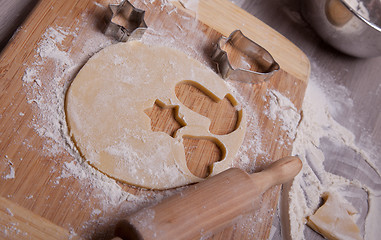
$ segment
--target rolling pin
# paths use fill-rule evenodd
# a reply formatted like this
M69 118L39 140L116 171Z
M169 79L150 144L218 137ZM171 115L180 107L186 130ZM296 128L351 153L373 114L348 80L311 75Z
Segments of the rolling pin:
M163 240L176 239L200 239L200 237L210 235L217 232L230 224L241 215L260 208L260 196L270 187L290 181L298 174L302 166L300 159L296 157L285 157L273 163L266 169L258 173L248 174L243 170L236 168L232 168L209 178L202 182L191 186L183 191L164 200L157 205L151 206L143 209L133 214L126 219L119 222L116 227L115 235L122 239L146 240L157 239Z

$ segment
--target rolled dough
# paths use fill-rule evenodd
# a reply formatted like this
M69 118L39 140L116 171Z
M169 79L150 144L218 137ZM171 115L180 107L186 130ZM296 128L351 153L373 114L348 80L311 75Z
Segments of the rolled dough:
M307 225L313 229L318 232L326 238L330 240L361 240L363 239L360 234L360 230L352 217L357 212L351 204L340 201L339 196L336 194L327 192L323 194L324 204L311 216L308 219Z
M233 159L243 141L246 125L245 112L240 108L240 120L238 128L227 135L215 135L209 132L210 119L194 112L182 104L175 95L175 86L184 81L198 83L212 93L210 97L219 100L224 98L227 94L231 94L223 80L219 76L196 60L177 50L168 47L147 45L137 41L133 41L109 46L93 56L80 71L70 86L66 95L65 105L69 132L79 151L89 164L112 178L138 186L155 189L166 189L184 185L202 180L191 173L187 167L183 143L183 136L207 138L222 144L224 158L220 161L213 164L211 175L216 174L230 167ZM179 116L187 125L178 130L173 137L163 132L155 132L151 130L150 119L143 111L152 107L157 99L169 106L179 106Z

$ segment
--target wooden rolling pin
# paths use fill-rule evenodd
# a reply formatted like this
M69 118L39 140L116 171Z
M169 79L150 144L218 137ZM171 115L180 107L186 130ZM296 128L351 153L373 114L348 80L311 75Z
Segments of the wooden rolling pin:
M229 224L235 219L241 215L259 208L260 197L266 190L275 185L287 182L294 178L299 172L302 166L300 159L296 157L285 157L273 163L266 169L260 172L249 175L244 171L237 168L231 168L200 183L193 185L181 192L164 200L157 205L140 210L119 223L116 228L115 235L123 239L137 239L141 240L160 239L164 240L175 239L200 239L201 236L210 235L216 232Z

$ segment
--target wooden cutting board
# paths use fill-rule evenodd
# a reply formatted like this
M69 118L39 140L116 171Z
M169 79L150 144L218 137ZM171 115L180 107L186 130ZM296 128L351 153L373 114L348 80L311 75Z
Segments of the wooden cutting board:
M22 239L31 236L49 236L48 228L55 225L64 236L71 236L73 232L83 237L100 238L109 237L116 221L127 214L117 209L99 214L94 214L94 209L102 205L97 188L90 185L84 185L78 177L60 178L61 172L65 162L70 162L74 159L69 153L63 152L48 156L43 150L47 140L38 134L31 123L38 113L38 109L29 101L22 79L26 68L36 61L35 50L45 31L50 27L70 29L76 32L76 36L63 43L63 48L70 49L71 53L81 53L83 45L89 37L88 25L96 25L106 12L100 5L106 6L111 1L99 0L97 4L89 0L71 0L63 1L41 0L37 6L6 48L1 54L0 71L0 134L0 194L4 207L0 212L0 237L5 238ZM214 44L221 35L228 36L234 29L240 29L247 36L268 50L282 68L267 82L255 85L236 82L231 83L243 97L242 101L253 109L257 117L255 120L261 134L261 153L255 152L255 146L251 146L253 139L258 138L258 132L247 131L243 146L249 148L248 153L252 158L251 171L257 171L268 165L271 161L290 154L292 149L292 139L289 139L279 120L272 120L264 112L268 106L268 90L276 90L291 100L295 107L300 110L310 71L309 61L303 52L281 35L248 13L226 0L210 0L200 1L196 14L187 14L169 4L162 4L158 0L148 4L137 0L131 2L136 6L146 10L146 25L172 36L177 47L186 51L190 48L197 50L194 56L214 69L209 57ZM261 210L243 217L239 222L209 238L214 239L268 239L277 203L280 187L274 187L263 195ZM188 167L196 174L207 176L207 169L210 159L218 160L219 156L218 149L206 141L188 139L188 149L203 149L198 151L191 150L187 152ZM190 98L200 96L200 92L189 86L181 86L176 90L179 97ZM151 192L119 183L124 190L137 196ZM16 227L21 223L37 222L44 218L44 224L37 224L40 229ZM220 116L223 128L230 128L235 124L234 113L227 120ZM160 124L165 121L159 117L155 126L164 132ZM48 73L54 71L54 66L46 66L43 70ZM42 86L53 79L40 78ZM228 102L222 108L228 112L231 108ZM9 177L10 169L14 169L15 177ZM194 16L202 22L193 24ZM158 115L161 111L153 110L152 115ZM288 140L290 144L285 144L279 139ZM210 105L206 97L204 106ZM30 218L18 217L26 215L34 216ZM152 190L151 199L157 192ZM64 80L69 83L73 77Z

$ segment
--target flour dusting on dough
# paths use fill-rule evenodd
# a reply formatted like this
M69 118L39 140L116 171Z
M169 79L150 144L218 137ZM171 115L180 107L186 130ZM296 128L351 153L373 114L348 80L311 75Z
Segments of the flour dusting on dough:
M150 193L143 191L132 193L126 192L121 185L84 163L75 148L72 141L68 137L68 131L66 127L64 108L64 102L66 90L78 71L87 60L98 51L116 42L104 35L90 19L93 19L88 13L84 13L79 19L75 20L75 27L70 29L57 26L53 26L47 29L37 44L33 62L25 63L26 67L22 80L24 89L27 95L27 101L32 107L33 111L29 126L36 131L43 141L42 148L42 153L58 163L62 162L61 155L70 154L74 161L63 162L62 168L52 168L51 172L61 172L58 177L51 180L54 185L59 186L64 179L75 178L80 180L81 187L91 194L84 198L79 198L80 201L88 202L90 198L95 199L89 204L102 211L96 218L85 223L80 227L81 237L89 238L105 226L112 226L120 218L135 210L158 201L164 197L174 194L181 189ZM206 64L208 56L200 55L201 49L195 49L180 40L189 31L197 25L193 19L183 14L178 14L181 18L190 20L179 27L176 36L161 30L160 26L151 26L144 35L143 42L161 44L180 49L189 55ZM163 5L163 10L170 14L176 13L175 8L168 3ZM25 147L36 150L30 143L30 139L26 138L22 141ZM25 196L26 201L34 201L36 194ZM79 48L79 52L74 51L69 46L75 46ZM67 195L77 194L68 188ZM198 36L206 42L208 38L203 38L203 32ZM113 233L107 232L100 233L109 236ZM29 114L25 112L25 118ZM93 3L100 7L100 4Z
M188 169L182 139L185 135L197 138L212 138L220 142L226 150L222 160L214 163L210 175L214 175L230 167L245 135L246 125L246 112L242 110L237 128L229 134L219 135L209 132L210 120L185 106L176 95L175 89L177 85L186 81L196 83L211 92L220 100L230 93L224 81L213 71L182 52L164 46L144 44L140 41L130 41L126 43L119 43L108 47L93 56L81 69L67 91L65 107L70 134L85 159L97 169L114 178L127 183L152 189L166 189L185 185L203 180L196 176ZM145 110L152 107L158 99L165 104L178 106L179 112L186 124L172 136L161 132L151 131L150 122ZM125 77L133 78L133 84L126 84ZM97 159L88 159L89 156ZM115 55L118 59L115 63Z
M26 69L23 79L23 87L27 94L27 102L36 107L30 125L41 137L45 141L43 145L43 153L51 157L57 162L61 161L61 154L69 152L74 160L63 163L63 169L52 169L52 171L60 171L60 177L52 180L58 186L63 179L72 178L81 179L80 183L83 190L94 194L100 205L96 207L103 212L95 211L98 217L87 222L80 228L85 233L83 237L89 238L106 226L112 226L120 218L135 210L158 201L180 190L150 193L142 191L135 193L126 192L117 182L105 176L82 162L71 141L68 141L63 105L63 101L67 86L87 59L95 53L107 46L111 45L114 41L105 36L91 23L89 14L84 14L77 22L78 28L70 29L54 26L48 29L38 43L34 62L26 63ZM365 239L377 239L378 220L381 209L380 193L373 190L353 180L349 180L324 172L324 162L326 158L319 148L322 144L320 138L329 138L340 145L350 144L349 149L359 152L359 158L366 157L366 152L359 148L355 148L353 134L331 121L332 106L326 106L322 100L326 97L318 88L319 76L312 75L303 108L304 115L296 133L296 142L294 146L294 153L300 155L305 164L303 172L294 182L294 186L291 190L292 202L290 208L290 221L294 239L303 239L304 217L311 213L317 205L316 195L324 190L337 191L344 195L342 189L351 186L355 188L363 187L368 195L370 205L365 228L369 230L365 234ZM187 43L182 42L182 38L197 25L191 18L183 14L178 16L188 22L178 27L176 34L169 32L161 31L160 27L150 26L143 37L143 41L150 43L156 43L181 49L191 56L198 59L203 63L207 63L208 56L203 56L199 54L203 49L187 47ZM237 166L248 168L252 160L248 156L266 155L261 146L262 134L258 129L258 118L254 110L244 105L248 116L248 130L254 132L254 138L250 140L252 146L240 149ZM65 48L65 42L69 39L74 42L70 45L80 44L81 53L73 54L70 48ZM248 219L243 219L238 227L249 227L256 221L262 220L255 216ZM178 13L175 8L170 6L168 1L163 1L163 9L169 15ZM227 83L239 102L245 103L232 84ZM10 234L18 232L17 226L12 226L7 229L0 228ZM32 201L39 196L31 194L24 197L26 201ZM277 112L281 105L273 105L269 110L268 115L272 111ZM25 138L22 143L28 148L34 148L30 144L30 140ZM311 191L312 199L306 199L305 191ZM94 204L88 202L88 198L83 198L79 204ZM43 69L49 65L54 71L47 73ZM366 215L367 209L363 209L359 215ZM318 176L323 176L323 186ZM273 227L272 233L281 229ZM271 95L276 103L277 95ZM94 2L99 8L104 5ZM77 193L68 190L68 195ZM9 170L3 177L8 174L14 175ZM318 99L313 97L317 90L317 95ZM40 79L49 79L45 83ZM300 199L302 206L297 205ZM145 1L145 5L149 5L149 1ZM79 31L85 38L79 36ZM355 194L347 198L358 196ZM292 126L289 131L293 133ZM187 41L193 40L187 37ZM198 46L204 46L201 42ZM183 43L186 47L180 47ZM16 180L19 175L15 174ZM319 112L314 113L313 109ZM199 33L201 38L203 33Z

